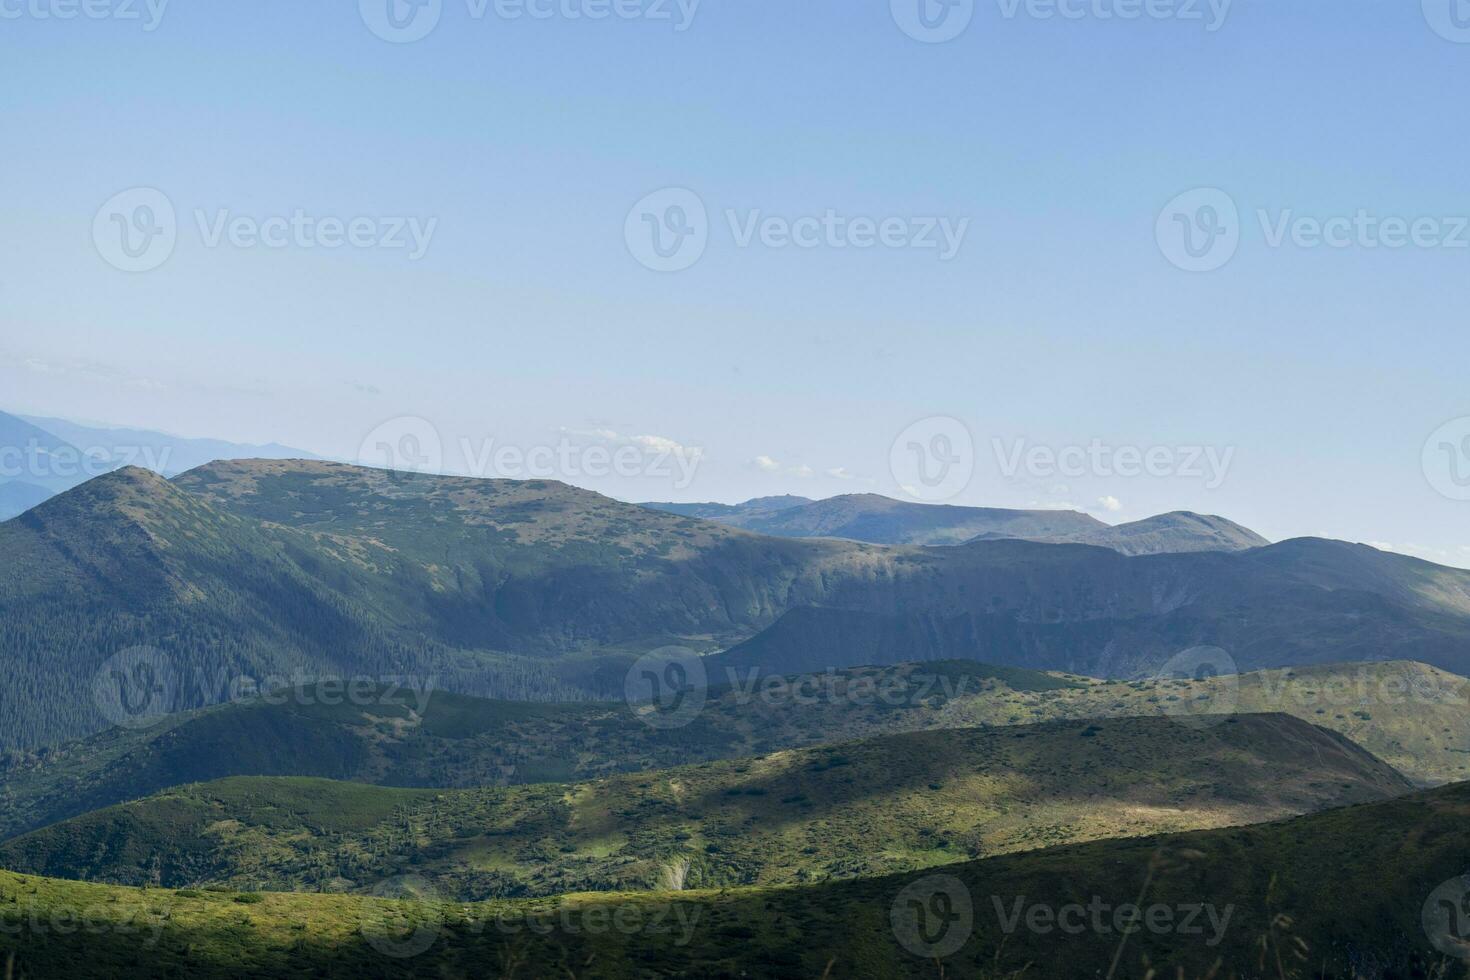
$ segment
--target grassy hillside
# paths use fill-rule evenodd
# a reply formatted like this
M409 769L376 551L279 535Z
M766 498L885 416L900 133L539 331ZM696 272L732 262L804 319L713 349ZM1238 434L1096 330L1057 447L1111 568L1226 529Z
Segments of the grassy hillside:
M0 769L0 838L179 784L240 775L311 776L403 786L462 787L576 780L770 752L785 748L945 725L945 705L952 699L982 697L1006 705L1022 693L1081 688L1085 682L1011 668L956 662L851 670L815 679L808 695L750 686L738 675L733 686L718 676L701 713L683 728L650 727L621 702L542 703L483 700L441 691L423 692L382 687L357 704L319 685L170 717L147 729L115 729L37 754L9 753Z
M410 869L448 896L463 900L587 891L672 890L791 883L883 874L1079 840L1248 823L1409 792L1410 782L1341 737L1284 715L1245 715L1197 732L1163 719L1119 719L1020 727L913 733L582 783L455 791L390 789L316 780L241 778L177 788L140 801L90 813L0 845L0 866L29 873L126 884L195 885L206 883L272 890L364 890Z
M1421 664L1393 663L1304 668L1194 681L1103 682L960 662L853 669L777 684L718 673L702 711L685 728L661 729L647 726L620 703L551 704L489 701L436 691L421 705L417 692L383 689L366 705L324 704L323 692L311 687L279 703L252 701L176 716L145 730L116 729L36 755L9 754L0 770L0 838L177 785L240 775L311 776L412 787L461 787L583 780L903 731L1025 724L1072 719L1220 712L1284 712L1341 733L1422 784L1470 779L1470 681Z
M1339 809L1270 824L1052 848L891 877L786 888L735 889L668 896L587 896L470 905L437 901L409 876L387 894L418 896L394 901L353 896L137 890L0 873L0 948L13 952L17 977L287 977L606 978L960 978L1069 977L1339 980L1467 977L1466 964L1433 946L1430 931L1448 948L1453 924L1437 898L1458 899L1470 850L1463 826L1470 809L1470 783L1394 800ZM1154 917L1125 937L1130 905ZM914 901L933 914L921 936Z

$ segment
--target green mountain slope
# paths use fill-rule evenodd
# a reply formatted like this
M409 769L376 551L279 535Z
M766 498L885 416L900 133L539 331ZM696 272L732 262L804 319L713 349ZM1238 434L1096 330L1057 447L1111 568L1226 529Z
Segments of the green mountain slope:
M400 628L384 617L387 592L323 566L311 538L289 528L267 526L218 509L147 470L131 467L94 479L0 526L0 552L7 562L0 574L0 645L17 680L16 696L0 700L0 745L35 746L131 719L106 709L97 687L118 673L128 683L141 663L152 671L147 708L150 714L224 701L235 679L327 675L389 676L453 663L449 645ZM504 692L515 692L513 665L504 665ZM487 684L497 676L488 657L478 667ZM540 692L556 693L556 684L543 684Z
M1470 573L1331 541L1296 541L1242 552L1126 556L1104 548L995 539L947 548L884 547L837 540L769 537L642 508L555 483L414 477L321 462L251 461L213 464L168 482L134 467L100 477L0 526L0 645L26 689L0 704L0 747L29 748L98 730L108 718L94 702L93 682L123 675L108 659L139 645L157 650L154 674L169 678L168 706L187 709L223 700L236 677L406 676L465 694L538 699L620 695L627 667L642 653L672 642L707 651L735 645L715 663L785 673L857 664L959 658L1109 677L1148 676L1184 648L1211 643L1228 649L1242 669L1393 657L1470 672Z
M1264 821L1291 814L1403 794L1412 784L1342 737L1284 715L1244 715L1205 730L1188 730L1167 719L1118 719L1019 727L913 733L581 783L454 791L389 789L320 781L243 778L176 788L146 799L87 814L0 845L0 864L14 871L125 884L197 885L207 883L278 890L368 889L410 867L443 894L465 900L584 891L654 890L787 883L889 873L1064 842Z
M704 518L773 536L806 538L817 537L840 538L879 544L938 545L958 544L979 537L1002 537L1052 541L1073 539L1076 535L1105 530L1107 526L1087 515L1075 511L1019 510L911 503L873 494L852 494L814 501L797 498L758 498L740 505L715 505L643 504L650 508Z
M799 672L845 665L964 657L1102 677L1146 677L1185 649L1207 644L1224 648L1242 669L1360 660L1415 659L1457 672L1470 671L1470 573L1341 542L1301 539L1243 552L1125 556L1103 548L998 540L924 551L906 558L907 571L880 590L842 587L813 609L794 608L764 632L720 655L718 663L778 672Z
M268 702L254 700L176 716L143 730L116 729L36 755L11 753L0 770L0 839L179 784L246 775L311 776L399 786L448 788L583 780L897 732L1127 716L1176 715L1188 724L1200 712L1284 712L1343 734L1416 781L1427 785L1470 778L1470 681L1424 665L1408 663L1359 664L1261 672L1215 679L1108 683L956 662L852 669L772 684L768 678L718 674L701 712L683 728L651 728L620 703L545 703L489 701L441 692L382 689L359 705L314 687Z
M35 755L11 753L0 772L0 838L179 784L243 775L311 776L404 786L461 787L572 780L757 754L820 742L942 726L949 700L983 696L1000 704L1028 692L1080 688L1082 683L1016 669L957 663L846 671L826 679L808 696L728 686L712 690L700 714L681 728L651 727L620 702L539 703L484 700L440 691L381 688L350 702L342 690L311 686L167 718L146 729L118 728ZM995 713L976 710L982 724Z
M1174 512L1120 525L1084 531L1068 537L1051 539L1059 543L1090 544L1109 548L1128 555L1137 555L1210 551L1242 551L1270 545L1268 540L1251 530L1221 517L1183 512Z
M338 895L204 893L130 889L0 873L0 938L18 977L83 979L124 975L212 977L497 977L526 980L558 975L582 978L715 977L973 978L1058 977L1320 980L1427 978L1464 980L1466 962L1443 952L1470 938L1470 926L1453 916L1466 891L1470 846L1463 828L1470 809L1470 782L1393 800L1331 810L1269 824L1051 848L888 877L801 886L633 896L588 895L470 905L437 901L409 874L386 894L418 896L394 900Z
M1020 510L912 503L872 494L854 494L815 501L797 497L761 497L738 505L651 503L641 505L651 509L709 520L766 534L787 537L833 537L880 544L953 545L975 540L1020 539L1040 542L1090 544L1132 555L1204 551L1238 551L1270 544L1263 536L1223 518L1178 511L1112 527L1077 511Z

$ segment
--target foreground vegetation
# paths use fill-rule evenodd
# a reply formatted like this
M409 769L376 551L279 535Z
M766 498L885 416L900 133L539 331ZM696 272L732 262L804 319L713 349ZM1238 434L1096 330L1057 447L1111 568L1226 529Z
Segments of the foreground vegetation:
M128 889L0 873L0 948L13 954L16 977L385 977L506 978L780 977L929 978L1075 977L1312 980L1462 978L1467 975L1446 904L1470 864L1470 784L1263 825L1056 848L946 866L940 871L796 887L736 889L657 896L575 895L553 899L469 904L438 901L409 874L383 893L401 898ZM1124 937L1115 910L1130 905L1167 911ZM905 918L913 900L936 913L941 926L915 936ZM1077 907L1107 909L1109 914L1071 916L1064 931L1045 915Z

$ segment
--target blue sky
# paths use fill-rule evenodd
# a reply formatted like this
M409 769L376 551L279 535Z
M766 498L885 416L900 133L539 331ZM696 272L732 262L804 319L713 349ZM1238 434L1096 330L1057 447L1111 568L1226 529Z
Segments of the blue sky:
M375 3L166 4L153 30L144 0L92 0L103 19L57 19L68 0L2 0L0 58L11 96L1 103L0 408L303 448L352 459L376 426L403 415L428 421L444 446L444 469L467 469L460 444L700 449L692 483L654 473L568 478L626 499L738 499L762 493L904 492L893 443L916 423L927 447L938 417L960 420L972 443L967 478L943 490L949 503L1084 507L1113 522L1176 508L1223 513L1274 537L1331 534L1470 565L1469 507L1421 459L1431 432L1470 413L1469 247L1459 247L1470 148L1459 110L1470 57L1447 0L1401 3L1153 0L1156 16L1118 17L1144 0L1075 0L1051 18L1046 4L980 0L958 37L926 44L901 30L905 2L705 0L694 7L621 0L633 18L571 19L600 0L557 0L548 17L475 16L467 0L443 0L434 29L414 43L388 43L369 30ZM681 272L650 271L625 235L635 203L668 187L691 191L707 213L704 252ZM175 243L157 269L122 272L93 238L100 208L136 187L161 192L175 211ZM1213 188L1238 209L1238 245L1221 267L1191 273L1171 262L1166 205L1195 188ZM1168 448L1173 462L1152 476L1088 462L1079 474L1003 465L1019 450L1101 447L1102 459ZM281 248L250 243L250 229L299 213L311 222L368 219L361 248L292 233ZM845 223L831 245L772 247L783 225L831 215ZM1298 219L1348 219L1369 216L1344 247L1320 246ZM856 247L851 220L898 221L895 246ZM1383 219L1426 220L1419 244L1385 248ZM965 230L953 257L912 241L942 222ZM396 225L429 230L423 249L383 247ZM1217 480L1184 465L1194 449L1229 461ZM776 221L742 245L741 228ZM220 223L244 220L237 245ZM1429 448L1460 445L1456 428Z

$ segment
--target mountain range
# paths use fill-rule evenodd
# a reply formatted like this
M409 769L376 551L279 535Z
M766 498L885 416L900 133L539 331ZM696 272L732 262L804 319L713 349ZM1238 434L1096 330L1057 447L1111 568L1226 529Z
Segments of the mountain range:
M213 439L186 438L149 430L83 424L59 418L13 415L0 411L0 522L15 517L60 491L74 487L97 475L128 465L139 465L170 477L217 459L244 458L316 458L310 453L277 444L249 445Z
M1241 670L1353 660L1415 659L1455 672L1470 671L1470 573L1342 542L1302 539L1246 550L1130 556L1098 546L995 539L939 548L769 536L627 504L556 482L409 476L319 461L214 462L171 480L132 466L98 477L0 526L0 639L28 694L0 702L4 746L27 748L103 728L90 691L97 671L118 652L146 646L171 665L170 708L194 708L225 699L234 678L416 675L449 689L483 696L565 698L619 694L627 667L641 653L670 642L718 654L710 664L790 673L861 664L957 658L1101 677L1148 677L1192 646L1218 645Z
M985 539L1012 538L1043 542L1092 544L1131 554L1202 551L1238 551L1267 545L1267 539L1227 519L1179 511L1113 527L1081 512L1060 510L1019 510L911 503L872 494L853 494L818 500L790 496L757 498L738 505L712 504L645 503L650 509L711 520L768 535L787 537L832 537L879 544L950 545Z

